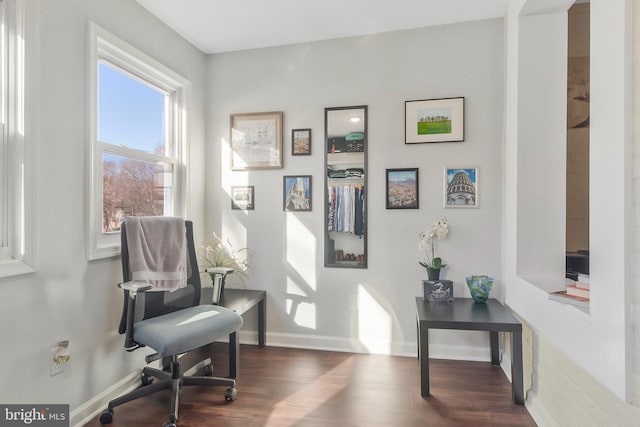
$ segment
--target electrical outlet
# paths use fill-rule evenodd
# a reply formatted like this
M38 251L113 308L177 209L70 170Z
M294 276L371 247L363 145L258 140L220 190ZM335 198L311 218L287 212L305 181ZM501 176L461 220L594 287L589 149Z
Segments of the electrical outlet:
M51 377L59 374L63 372L64 370L64 364L61 364L55 361L55 356L58 349L58 347L54 347L50 349L49 362L50 375Z

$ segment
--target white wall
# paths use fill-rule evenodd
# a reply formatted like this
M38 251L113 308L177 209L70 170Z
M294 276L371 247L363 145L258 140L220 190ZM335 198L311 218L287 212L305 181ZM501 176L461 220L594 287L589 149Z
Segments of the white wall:
M90 1L58 0L30 0L26 3L26 124L25 141L36 153L34 163L28 165L35 175L36 273L0 279L0 340L3 344L0 401L4 403L70 403L72 411L142 365L142 351L130 354L123 351L123 338L116 333L122 295L115 285L121 278L119 259L109 259L92 262L85 261L87 153L88 142L87 73L88 21L92 20L188 79L193 83L192 110L190 117L191 194L190 215L199 224L203 223L203 181L204 123L203 82L205 63L203 55L143 9L134 0ZM62 339L70 339L71 361L63 374L49 377L49 348Z
M518 138L506 141L507 160L505 165L507 182L516 181L519 186L506 193L505 240L506 302L533 328L537 339L550 343L554 351L534 352L533 365L538 384L550 383L552 389L561 391L564 380L578 381L577 376L539 368L550 366L558 353L574 363L578 374L588 373L604 388L623 402L631 400L632 292L637 286L631 275L631 209L630 78L630 2L593 0L591 4L591 180L590 199L591 271L592 295L590 311L586 313L570 306L549 301L545 290L562 283L563 278L549 254L564 254L564 244L551 231L564 226L564 202L556 200L549 203L540 203L534 210L525 203L531 196L530 189L538 185L548 187L555 173L564 182L564 170L560 175L541 157L530 156L525 159L520 156L522 149L527 150L534 130L530 115L520 114L517 123L507 122L507 128L515 128ZM519 111L561 111L566 107L565 93L551 94L543 98L522 97L528 93L523 87L539 87L543 90L566 80L566 75L543 74L534 75L528 71L532 61L544 61L549 69L566 68L566 58L561 60L554 49L542 53L530 40L537 39L551 47L548 37L555 37L558 45L566 44L566 0L557 0L555 8L542 10L540 15L514 16L520 23L509 28L508 41L519 45L508 57L509 74L517 73L519 92L515 95L508 93L508 97L516 100ZM539 142L541 152L566 145L563 123L544 121L556 129L545 129ZM550 394L540 398L534 376L534 388L528 400L537 410L557 410ZM577 402L566 399L574 406L559 415L560 423L572 422L571 412L582 410ZM527 172L533 167L545 172L541 177ZM535 275L531 273L537 261L539 272ZM540 216L546 220L540 225Z
M503 23L495 20L213 56L209 60L131 0L105 2L30 0L27 4L27 110L26 143L35 147L37 273L0 280L0 338L9 351L2 352L3 380L0 397L3 403L70 403L78 422L80 406L141 366L142 354L125 354L116 328L121 302L115 284L120 278L118 259L86 262L84 256L86 197L86 80L87 23L91 19L192 81L190 217L195 219L198 237L217 229L237 245L251 246L251 276L245 285L268 290L269 343L360 351L381 351L415 355L414 295L419 295L423 273L417 265L417 233L445 214L450 219L451 237L440 246L442 255L450 265L445 274L456 282L456 295L468 295L463 278L468 273L489 273L497 277L496 298L514 292L518 314L537 320L545 315L557 324L583 316L572 309L549 308L538 288L504 287L515 274L516 250L510 239L515 226L514 199L509 197L516 183L509 144L502 159L503 119L507 142L519 133L513 110L519 105L517 76L503 72ZM369 270L333 270L322 267L323 193L323 107L369 104L369 178ZM607 392L599 378L595 382L567 350L534 323L534 391L538 397L533 412L550 425L574 425L585 402L576 397L582 390L592 400L588 420L634 425L638 410ZM230 112L285 111L285 169L247 173L228 171L228 124ZM467 104L466 142L462 143L404 146L403 112L404 100L465 95ZM442 165L471 164L480 166L481 208L473 210L442 209ZM420 167L420 211L387 211L384 207L384 169L391 167ZM481 334L441 333L432 335L433 356L488 359L486 341ZM282 212L282 175L301 173L314 175L313 212L292 214ZM72 362L62 376L48 377L48 349L59 339L71 339ZM231 211L227 190L238 183L256 185L256 211ZM313 127L313 156L290 157L290 129ZM637 259L638 235L637 188L634 199L634 253ZM602 17L601 31L620 26L619 17ZM517 71L517 49L507 37L507 70L515 50ZM636 137L633 159L637 187L638 154ZM636 369L633 381L636 393L640 388ZM507 90L506 109L503 103L505 77ZM637 270L631 282L637 288ZM565 385L578 384L572 392ZM562 406L553 403L564 397ZM588 351L600 349L595 343Z
M634 313L633 324L633 375L632 379L633 389L632 401L640 407L640 326L640 278L640 0L633 0L632 5L633 18L632 49L632 122L632 205L631 234L632 238L631 261L633 268L631 274L631 286L633 297L633 306L632 313Z
M252 250L249 261L252 267L246 286L268 290L268 340L270 344L415 355L415 296L420 295L424 271L418 265L417 234L445 215L449 219L450 237L439 245L439 252L448 264L444 277L454 280L455 295L469 296L463 277L470 274L488 274L496 277L495 297L502 298L501 253L503 86L503 20L484 21L273 48L212 55L208 63L207 164L207 226L230 238L235 247L247 246ZM323 163L323 108L365 104L369 106L368 165L369 268L365 270L329 269L323 267ZM245 172L229 171L229 115L236 112L284 111L284 169ZM404 100L464 96L466 101L465 143L404 145ZM443 209L443 166L476 165L480 168L480 209ZM385 210L385 168L419 167L420 210ZM484 334L440 332L432 333L432 355L488 360L488 344ZM282 176L296 174L313 175L312 213L286 213L282 211ZM231 211L228 193L231 185L255 185L255 211ZM312 127L312 156L290 156L290 129Z

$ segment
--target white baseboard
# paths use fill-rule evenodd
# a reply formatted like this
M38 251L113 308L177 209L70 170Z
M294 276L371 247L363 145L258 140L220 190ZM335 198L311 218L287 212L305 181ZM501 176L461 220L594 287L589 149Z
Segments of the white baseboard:
M385 354L408 357L417 357L417 347L415 343L401 342L394 342L370 349L359 341L340 337L333 337L297 334L269 333L266 340L268 346L296 348L330 351L347 352L370 354ZM486 348L432 344L429 348L429 358L478 361L490 361L490 353L488 347ZM252 338L245 341L241 333L240 343L255 344L257 338Z
M140 381L141 370L137 370L83 404L71 411L70 416L70 426L75 427L81 427L94 418L107 408L108 402L116 397L123 395L139 387Z
M545 405L540 403L540 399L538 399L536 393L532 390L528 390L527 396L525 404L526 408L537 425L542 426L551 426L558 425L558 422L553 419L550 415L546 409Z

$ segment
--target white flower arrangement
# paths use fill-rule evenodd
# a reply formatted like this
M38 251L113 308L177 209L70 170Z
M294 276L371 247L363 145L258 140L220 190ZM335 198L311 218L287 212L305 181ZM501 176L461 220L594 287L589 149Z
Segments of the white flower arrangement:
M441 258L435 256L436 242L437 240L446 238L448 234L448 225L446 217L441 219L441 220L434 222L431 228L428 232L419 232L419 238L420 236L419 248L425 255L424 261L419 261L419 264L426 269L430 268L433 269L440 269L446 267L446 264L443 264Z
M213 231L213 239L205 242L198 248L198 256L201 264L204 268L221 267L231 268L242 277L247 277L248 263L246 257L247 248L238 249L234 249L229 241L226 243ZM240 257L241 252L246 254Z

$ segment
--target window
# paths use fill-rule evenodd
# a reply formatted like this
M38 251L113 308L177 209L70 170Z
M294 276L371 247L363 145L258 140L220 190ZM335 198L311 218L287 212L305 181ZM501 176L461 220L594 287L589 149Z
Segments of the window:
M24 54L23 39L23 0L0 0L0 277L33 272L30 262L33 254L28 224L31 220L26 214L31 205L29 195L26 190L30 186L31 178L28 174L28 159L23 132Z
M187 81L173 72L96 25L92 25L90 35L92 44L90 90L92 114L90 162L89 226L88 259L97 259L119 254L119 228L121 219L128 215L143 216L184 215L186 134L185 129Z

